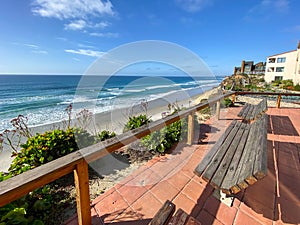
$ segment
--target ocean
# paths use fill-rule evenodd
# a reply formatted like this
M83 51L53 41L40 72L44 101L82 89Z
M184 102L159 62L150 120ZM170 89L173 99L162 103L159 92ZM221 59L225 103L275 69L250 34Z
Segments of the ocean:
M65 109L71 103L75 105L74 110L74 115L83 109L88 109L94 113L99 113L123 107L130 107L143 101L150 101L174 95L174 102L185 96L194 96L219 85L224 77L200 77L195 79L187 76L165 77L120 76L105 77L101 76L92 76L54 75L0 75L0 132L11 128L10 120L20 115L27 116L29 126L38 126L66 120L67 116Z

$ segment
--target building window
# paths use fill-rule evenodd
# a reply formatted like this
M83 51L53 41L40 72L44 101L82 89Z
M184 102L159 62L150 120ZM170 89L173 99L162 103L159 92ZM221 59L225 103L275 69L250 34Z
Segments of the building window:
M282 58L277 58L277 63L285 63L286 59L286 57L280 57Z
M275 76L275 81L283 80L283 76Z
M284 67L276 67L276 72L284 72Z
M273 58L269 58L268 61L268 63L275 63L275 60L277 59Z
M274 67L268 67L267 70L267 72L274 72Z

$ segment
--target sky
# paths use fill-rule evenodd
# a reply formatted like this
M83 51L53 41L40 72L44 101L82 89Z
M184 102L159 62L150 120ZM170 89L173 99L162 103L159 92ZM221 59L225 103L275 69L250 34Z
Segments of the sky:
M184 47L198 55L208 66L215 75L232 75L234 66L240 66L242 59L256 62L265 61L267 56L296 49L300 36L300 0L154 0L1 0L0 5L0 74L84 74L88 67L103 54L119 46L136 41L153 40L171 42Z

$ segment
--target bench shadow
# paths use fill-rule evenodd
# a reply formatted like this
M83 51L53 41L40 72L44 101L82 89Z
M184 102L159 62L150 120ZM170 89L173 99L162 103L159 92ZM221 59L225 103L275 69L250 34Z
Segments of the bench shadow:
M295 158L299 156L300 144L272 141L268 140L268 173L266 177L246 189L243 196L238 199L258 214L260 214L264 217L270 220L276 221L280 220L285 223L292 224L300 224L300 216L299 212L300 206L300 179L299 181L300 173L295 167L299 167L299 161L292 162L291 158ZM278 177L278 183L277 180L277 175Z
M208 134L211 133L216 133L220 131L221 130L217 128L208 124L201 123L200 125L199 123L199 127L198 131L199 129L198 138L198 144L209 144L208 142L202 141L208 138Z
M272 115L268 117L270 117L270 120L272 124L273 130L273 134L278 135L297 136L299 136L299 134L294 126L292 122L288 116L280 116Z

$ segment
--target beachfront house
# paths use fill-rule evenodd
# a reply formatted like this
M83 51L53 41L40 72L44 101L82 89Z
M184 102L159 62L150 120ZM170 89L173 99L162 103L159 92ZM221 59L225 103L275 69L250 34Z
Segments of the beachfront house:
M267 57L265 76L266 83L267 82L271 82L275 80L285 80L289 79L293 80L294 84L296 84L300 83L300 63L299 59L300 55L300 41L299 41L297 49L295 50L290 51L278 54L277 54Z
M245 61L243 60L240 67L234 67L234 75L246 74L251 75L259 75L264 74L265 70L265 66L266 64L265 62L261 62L254 64L254 61Z

